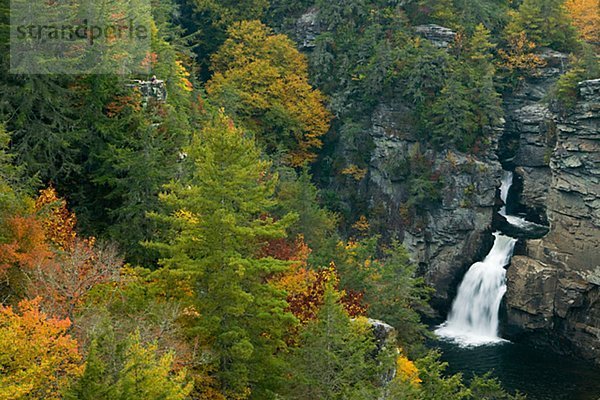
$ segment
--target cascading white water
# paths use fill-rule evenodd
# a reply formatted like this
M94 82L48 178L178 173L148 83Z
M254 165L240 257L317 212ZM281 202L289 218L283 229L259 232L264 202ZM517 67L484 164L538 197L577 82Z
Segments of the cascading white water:
M538 225L518 216L510 215L506 213L506 207L508 192L513 183L513 171L504 171L504 173L501 181L500 192L500 197L504 204L499 211L499 214L505 217L509 224L516 226L520 228L526 228Z
M505 276L506 272L504 268L510 261L517 239L496 232L494 235L495 239L493 247L483 261L474 263L466 273L458 289L457 296L452 305L451 311L446 322L438 327L435 333L440 337L452 340L463 346L474 346L504 341L498 335L498 314L502 298L506 291ZM517 216L507 215L506 206L509 190L513 182L513 172L504 170L500 188L500 196L504 204L499 212L510 224L522 227L531 223Z
M508 196L508 192L513 182L513 171L505 171L501 180L500 193L500 197L504 204L499 211L500 215L506 216L506 204Z
M498 337L498 312L503 295L506 291L504 267L509 263L516 241L515 239L496 232L494 245L489 253L482 262L476 262L470 267L458 289L458 294L453 303L448 320L435 331L438 336L452 340L463 346L473 346L498 342L504 340Z

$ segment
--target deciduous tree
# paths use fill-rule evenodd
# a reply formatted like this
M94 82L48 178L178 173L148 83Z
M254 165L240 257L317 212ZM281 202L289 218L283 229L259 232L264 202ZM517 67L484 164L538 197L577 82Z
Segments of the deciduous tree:
M60 400L62 391L66 389L73 379L82 373L81 356L78 351L77 342L66 333L71 323L67 318L63 320L51 318L41 311L37 300L24 300L14 309L10 307L0 306L0 376L0 399L23 400Z
M594 0L567 0L564 5L580 35L586 41L600 45L600 5L598 1Z
M319 91L312 88L308 81L307 63L304 56L300 54L291 40L284 35L276 34L258 21L246 21L233 25L228 32L228 38L212 59L213 78L206 84L210 100L222 107L244 127L256 133L260 143L264 145L270 153L283 152L288 163L294 166L299 166L314 160L316 156L314 152L322 146L321 137L328 131L330 116L324 105L324 97Z

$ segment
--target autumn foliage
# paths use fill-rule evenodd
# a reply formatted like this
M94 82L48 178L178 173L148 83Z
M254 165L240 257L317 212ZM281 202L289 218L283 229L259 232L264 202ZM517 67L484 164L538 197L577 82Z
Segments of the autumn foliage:
M285 239L276 239L269 241L263 249L263 256L270 256L282 260L291 261L289 270L276 276L273 280L275 286L286 291L289 309L302 325L314 319L323 303L326 288L331 283L334 289L339 290L339 279L334 262L328 268L309 269L307 261L311 251L301 235L293 241ZM365 315L367 307L362 303L363 293L351 291L342 291L341 302L349 315L353 317Z
M419 385L422 381L419 377L419 371L415 364L405 356L403 354L399 354L396 361L397 363L396 378L404 382L407 382L413 385Z
M567 0L564 5L567 11L579 33L583 40L600 45L600 3L596 0Z
M54 256L47 243L45 231L37 218L31 215L27 216L22 216L19 215L8 218L3 229L7 232L8 241L0 245L0 276L8 286L13 285L17 282L11 282L11 277L13 268L18 268L24 271L30 271L38 268L42 268L49 264Z
M312 270L304 268L294 268L282 277L276 283L277 286L286 290L288 294L287 299L290 310L299 321L303 324L315 319L320 309L323 304L325 292L329 284L332 284L335 289L339 291L339 279L333 262L329 267L316 270ZM341 291L342 296L340 300L346 311L351 317L355 317L365 315L367 308L363 301L363 293L351 291Z
M10 234L10 241L0 245L0 275L8 287L12 287L14 295L30 298L40 297L39 304L46 311L61 317L72 317L76 307L81 304L84 296L94 285L108 281L116 275L121 265L121 261L112 247L101 247L96 244L94 238L83 239L78 237L75 230L76 216L67 209L66 202L58 197L53 187L41 191L35 203L35 213L27 216L14 216L7 221L7 229Z
M271 153L282 149L287 153L286 160L290 165L299 166L314 160L316 156L315 151L322 146L321 138L328 130L331 117L324 105L325 98L319 90L313 89L308 81L308 69L306 59L296 48L293 42L284 35L272 33L270 29L258 21L246 21L233 25L229 32L229 37L218 52L212 58L212 67L215 73L206 88L210 99L241 121L245 127L253 130Z
M78 351L77 342L66 333L71 324L70 319L62 319L50 318L40 310L39 300L22 300L16 310L10 307L0 306L0 399L13 400L23 399L34 400L48 400L61 399L61 388L65 387L70 380L80 375L82 371L81 356Z
M75 214L68 210L65 200L59 198L56 191L52 186L41 191L35 203L35 211L41 214L41 224L48 241L54 245L58 249L63 251L72 249L77 235L75 229L77 220Z
M546 63L539 55L535 54L536 44L530 40L524 32L519 33L508 37L508 44L506 49L501 49L498 51L501 61L499 68L509 75L516 76L520 79L524 76L531 76L536 74L540 68L544 67Z

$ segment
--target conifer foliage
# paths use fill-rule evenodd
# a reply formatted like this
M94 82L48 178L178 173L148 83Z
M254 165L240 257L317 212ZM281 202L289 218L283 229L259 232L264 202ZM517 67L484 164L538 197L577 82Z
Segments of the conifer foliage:
M152 35L140 62L145 72L125 73L138 50L111 38L98 50L97 67L114 74L10 74L10 1L0 0L0 400L374 400L516 400L491 376L474 377L468 385L461 376L448 374L446 364L423 344L428 332L420 317L429 312L430 289L405 248L393 237L407 226L419 232L449 200L439 153L449 148L447 159L492 159L495 129L502 123L502 96L521 88L545 66L545 47L572 53L567 71L559 78L553 94L565 110L577 104L577 82L598 77L598 3L591 0L441 0L151 0L92 1L91 8L105 24L119 24L130 10ZM397 186L399 207L380 207L369 186L378 178ZM415 25L435 23L452 29L447 42L430 41ZM59 20L79 19L73 13L85 0L59 3L50 11ZM154 98L142 89L160 82L168 95ZM400 222L398 232L391 232L376 215L385 215ZM390 336L382 340L372 327L384 325L369 318L383 320ZM385 158L385 170L372 171L373 156ZM399 139L387 152L374 153L372 149ZM64 60L44 59L49 68ZM27 8L31 2L20 0L14 3Z
M220 387L224 394L233 398L244 398L251 392L269 392L276 387L285 347L283 335L294 318L286 310L285 294L267 282L269 275L286 269L286 263L269 257L261 257L258 251L266 240L285 236L285 229L296 216L289 214L276 221L266 213L275 205L274 194L277 177L269 172L270 163L263 159L252 138L236 126L230 118L220 112L194 137L188 152L192 170L189 179L169 184L160 199L171 213L155 216L169 228L165 242L150 244L165 254L161 262L164 267L176 270L184 277L194 279L198 311L202 317L192 330L211 350L205 350L217 368Z

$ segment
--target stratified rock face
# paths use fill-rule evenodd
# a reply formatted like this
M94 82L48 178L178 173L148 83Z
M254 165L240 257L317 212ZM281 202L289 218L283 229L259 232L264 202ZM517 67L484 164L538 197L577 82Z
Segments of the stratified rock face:
M500 130L490 130L489 137L492 144L476 156L464 154L456 151L435 149L420 138L414 110L398 96L393 95L382 100L370 116L370 124L358 135L345 135L338 132L329 158L338 164L353 165L359 158L361 165L366 165L366 176L358 183L345 184L342 180L329 176L325 185L339 193L343 203L340 209L369 215L369 224L379 231L385 239L394 237L402 241L428 282L436 289L433 300L434 308L443 312L449 308L462 275L475 260L482 258L492 245L491 224L496 204L496 194L501 178L501 167L496 154ZM411 168L406 162L416 153L422 155L431 166L431 171L443 181L440 199L433 204L418 204L418 215L413 215L415 210L407 211L407 200L410 196L411 185L407 177ZM456 33L447 28L436 25L425 25L414 28L418 34L440 47L445 47L454 41ZM300 21L298 26L313 26L309 12ZM310 29L301 29L302 37L311 38ZM326 165L321 170L329 169Z
M519 197L515 199L509 193L510 202L517 205L509 212L524 213L528 220L539 223L547 224L546 207L546 197L551 178L549 163L556 140L556 126L553 113L548 109L546 98L549 91L566 68L567 55L546 48L541 54L546 63L544 67L540 68L536 76L527 79L516 91L506 98L505 105L506 122L503 136L500 142L499 155L502 162L508 169L514 169L515 176L513 189L520 193Z
M500 184L501 167L495 154L495 145L477 157L450 150L437 151L426 147L417 141L411 110L404 103L381 104L373 115L370 133L373 143L373 149L369 167L368 184L368 194L371 207L381 209L379 222L387 235L400 237L428 282L436 289L433 300L433 307L442 310L449 307L460 278L473 261L485 254L491 244L490 226L496 203L496 191ZM430 161L432 170L437 172L443 179L441 202L424 210L420 216L407 220L403 218L403 209L408 187L402 175L406 168L399 167L403 161L411 157L417 150ZM499 136L497 132L490 132L491 137Z
M444 48L449 46L454 40L457 33L448 28L441 26L433 24L428 24L426 25L420 25L415 27L415 32L421 36L431 41L435 46Z
M518 177L520 186L519 202L525 205L528 219L540 223L547 224L547 218L546 212L547 194L550 186L551 174L548 167L531 167L519 166L515 168L514 174Z
M297 20L294 35L299 45L300 50L305 50L303 51L312 50L315 46L316 38L321 31L318 21L318 10L315 8L311 8Z
M508 321L508 333L514 335L524 334L537 341L552 344L563 344L557 349L564 350L564 343L568 343L575 352L587 358L600 362L600 99L600 80L584 81L579 84L580 99L575 108L562 117L556 117L556 144L550 160L551 182L545 195L550 231L543 239L527 241L526 255L514 257L507 274L508 288L506 300Z

